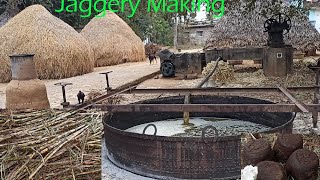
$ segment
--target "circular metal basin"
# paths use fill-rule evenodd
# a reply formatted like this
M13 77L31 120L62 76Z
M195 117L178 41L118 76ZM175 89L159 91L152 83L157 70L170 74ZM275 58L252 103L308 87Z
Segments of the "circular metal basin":
M121 112L105 115L103 122L104 124L104 134L108 157L114 164L126 170L141 175L161 179L235 179L240 178L241 173L240 160L241 136L207 137L168 137L133 133L124 131L127 129L142 124L183 117L183 112L175 113L153 112L139 112L125 113ZM271 128L267 132L274 132L291 133L293 124L294 117L294 113L190 113L190 117L215 117L236 119L265 125ZM272 102L251 98L234 96L230 97L206 96L191 96L191 104L271 104ZM175 96L155 99L137 102L137 104L184 104L184 96Z

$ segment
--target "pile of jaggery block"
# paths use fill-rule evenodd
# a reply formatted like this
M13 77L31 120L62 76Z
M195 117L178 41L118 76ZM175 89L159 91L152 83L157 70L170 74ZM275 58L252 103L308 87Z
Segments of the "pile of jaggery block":
M298 134L278 134L275 141L273 146L268 140L261 138L253 140L244 144L242 153L243 157L243 162L242 166L252 165L258 167L258 171L257 180L286 180L290 179L299 180L317 180L318 176L319 158L316 153L305 148L303 148L303 144L304 144L302 135Z

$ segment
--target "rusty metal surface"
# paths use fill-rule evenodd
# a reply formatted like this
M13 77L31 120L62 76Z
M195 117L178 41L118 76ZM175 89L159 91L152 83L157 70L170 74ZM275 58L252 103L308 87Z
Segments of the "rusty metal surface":
M238 94L259 93L280 93L281 91L277 88L271 88L273 87L267 88L262 88L264 87L258 88L213 88L209 87L211 88L189 88L169 89L165 88L161 89L133 89L129 91L128 91L124 93L139 94L153 94L157 93L178 94L192 94L211 95L232 94ZM288 90L292 92L314 92L316 88L317 87L311 86L307 86L303 87L287 87Z
M240 153L240 137L226 138L219 138L216 142L212 141L216 138L192 138L164 137L145 135L130 135L133 133L122 133L115 129L105 126L106 147L107 145L109 159L118 165L132 172L151 177L162 179L167 179L168 177L172 177L186 179L211 179L226 178L235 179L235 177L239 177L240 171L239 158L238 154Z
M212 137L195 138L189 137L167 137L126 132L124 130L137 125L169 119L182 117L182 112L178 113L174 112L165 113L161 112L124 112L120 113L110 113L104 117L104 133L109 159L118 166L124 169L142 175L162 179L233 179L240 178L240 149L241 141L240 136ZM292 124L294 117L292 113L205 113L190 113L190 117L223 117L244 120L263 124L273 128L269 131L272 131L292 133ZM231 97L193 96L190 103L210 103L214 102L219 103L233 103L237 102L252 103L267 103L267 101L242 97ZM184 102L184 96L170 97L144 101L136 103L156 104L157 103L164 105L182 103Z
M303 112L294 104L167 104L169 105L161 104L162 105L156 104L129 104L127 105L95 105L92 107L101 109L102 111L115 112ZM320 106L318 103L317 105L313 104L308 104L310 105L306 105L311 111L315 111L320 112Z

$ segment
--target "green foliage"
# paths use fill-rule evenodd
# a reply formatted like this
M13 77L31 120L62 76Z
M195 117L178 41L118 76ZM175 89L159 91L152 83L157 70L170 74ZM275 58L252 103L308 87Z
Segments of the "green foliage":
M125 12L119 12L117 13L135 32L141 39L150 38L152 42L165 45L173 45L173 30L175 13L168 13L160 12L156 13L152 12L147 12L148 0L141 0L140 2L139 8L134 17L130 18L126 17L132 12L128 4L126 3ZM80 28L85 26L90 20L92 18L97 15L93 9L90 17L86 18L80 18L81 13L80 11L73 13L63 12L59 13L55 12L55 9L60 9L61 5L61 0L0 0L0 15L7 6L8 2L18 2L19 4L17 8L22 9L33 4L40 4L47 8L51 13L75 28ZM270 15L283 11L281 5L285 0L225 0L226 13L232 9L237 8L236 10L242 12L243 16L254 10L257 10L256 7L257 1L264 5L258 9L259 13L266 17L270 17ZM296 0L298 6L290 6L290 8L286 8L284 13L288 14L290 17L295 16L298 14L303 14L308 10L306 7L302 7L302 0ZM195 17L196 13L179 12L178 17L183 17L186 22ZM210 20L210 15L212 18L212 12L209 12L207 19ZM155 0L156 4L162 0ZM102 4L99 5L100 10ZM76 0L79 2L82 0Z

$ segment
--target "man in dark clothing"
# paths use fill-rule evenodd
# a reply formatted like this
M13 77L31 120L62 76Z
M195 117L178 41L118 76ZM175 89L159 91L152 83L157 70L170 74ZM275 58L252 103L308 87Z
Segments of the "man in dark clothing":
M77 94L79 104L82 103L83 105L84 101L85 95L82 91L78 91L80 92Z

